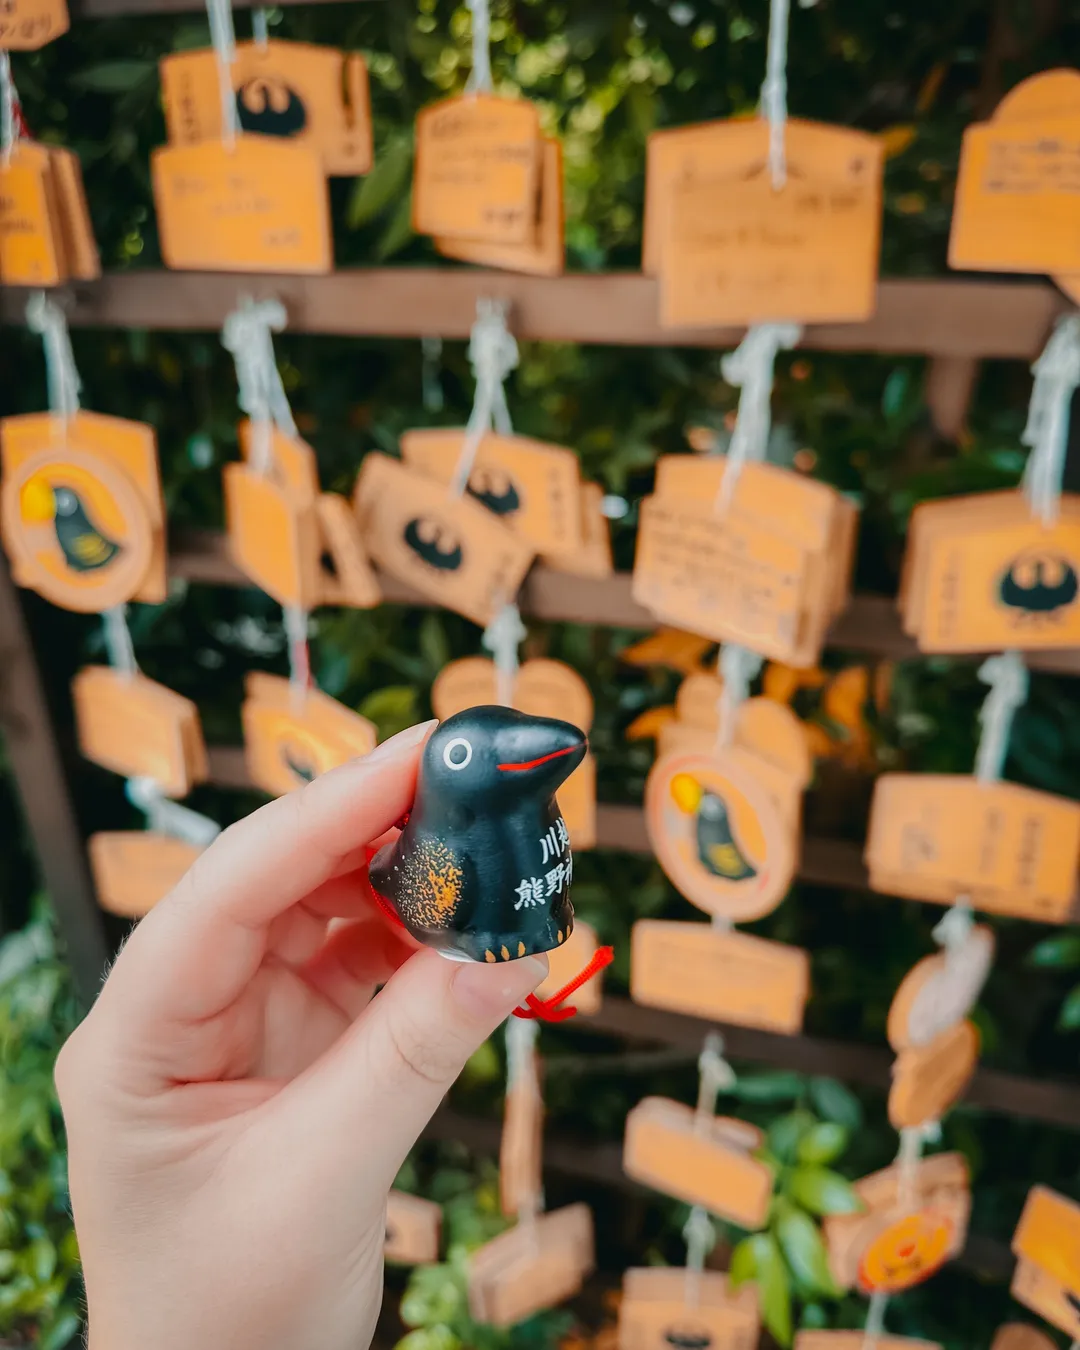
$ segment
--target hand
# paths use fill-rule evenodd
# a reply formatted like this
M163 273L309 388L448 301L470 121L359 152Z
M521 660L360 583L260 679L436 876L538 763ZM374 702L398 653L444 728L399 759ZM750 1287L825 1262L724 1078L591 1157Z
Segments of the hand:
M390 926L373 904L366 876L368 845L389 830L411 804L421 745L433 723L402 733L373 752L270 804L221 834L174 891L141 922L122 950L93 1009L62 1050L55 1074L69 1137L71 1193L87 1288L90 1350L363 1350L371 1338L381 1301L386 1196L396 1172L467 1058L546 974L546 957L495 966L453 963L417 947Z

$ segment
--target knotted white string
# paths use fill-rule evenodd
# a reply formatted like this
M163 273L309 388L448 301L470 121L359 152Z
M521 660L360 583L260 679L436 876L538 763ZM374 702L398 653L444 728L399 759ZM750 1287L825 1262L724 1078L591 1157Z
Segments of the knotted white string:
M506 302L481 299L477 305L477 318L471 331L468 353L476 381L473 405L459 457L450 486L450 495L459 497L465 492L483 436L491 429L505 435L512 432L503 381L518 366L519 354L517 344L506 325L508 306Z
M1032 367L1035 378L1030 401L1027 423L1021 437L1022 443L1031 448L1023 480L1023 487L1033 514L1048 528L1057 521L1067 445L1072 397L1080 383L1080 314L1060 318L1045 348Z
M287 321L286 310L280 301L272 299L256 303L246 298L238 308L227 315L222 330L222 344L233 355L239 389L238 404L251 417L255 436L251 464L253 471L266 475L272 470L271 423L287 436L297 436L297 429L276 362L273 344L273 333L283 331Z
M795 347L802 335L802 326L791 323L769 323L751 327L736 350L724 356L721 363L722 376L728 383L741 389L735 427L731 437L724 474L717 497L716 510L723 512L728 507L744 464L749 461L763 461L766 457L771 427L771 394L773 389L775 361L779 350Z
M761 112L768 121L770 130L769 168L773 189L778 190L785 186L787 175L785 137L787 114L787 80L786 75L789 19L789 0L771 0L766 73L760 96Z
M421 338L422 365L421 370L421 381L422 403L425 411L441 411L444 405L444 397L439 375L439 371L443 346L441 337L435 336Z
M493 654L496 677L496 696L499 704L506 707L512 706L514 687L519 667L518 648L527 635L527 631L521 619L518 607L514 602L502 606L484 632L481 639L483 647Z
M730 1091L737 1082L735 1072L724 1057L724 1042L720 1033L714 1031L707 1034L698 1060L699 1074L699 1088L695 1116L695 1132L706 1133L715 1116L717 1097L721 1091Z
M28 301L26 312L28 327L42 337L46 369L50 411L65 421L78 412L81 383L75 363L65 316L59 306L42 292L36 292Z
M102 612L104 640L110 666L126 679L132 679L138 672L132 639L126 616L127 605L121 603Z
M995 782L1001 779L1010 734L1017 709L1024 704L1028 696L1029 676L1020 653L1013 651L988 658L980 667L978 673L980 680L989 685L990 690L979 712L981 731L975 762L975 777L981 782Z
M490 93L493 89L493 82L490 60L490 16L488 0L465 0L472 16L472 69L466 85L466 93Z
M739 709L748 697L750 684L760 671L764 657L752 650L737 644L723 644L718 659L718 673L722 683L721 693L718 702L718 722L717 749L724 749L731 745L734 739Z
M0 50L0 160L6 167L19 138L18 121L16 117L17 95L7 50Z
M268 13L265 7L260 6L252 9L252 23L253 39L259 50L265 50L268 44Z
M138 777L127 780L126 793L132 804L145 813L149 829L184 841L196 847L207 847L221 831L221 827L207 817L165 797L159 784L152 778Z
M705 1266L706 1258L715 1245L716 1239L715 1229L707 1211L701 1206L693 1206L682 1230L687 1249L686 1262L687 1276L684 1287L684 1301L686 1307L696 1307L700 1299L700 1278Z
M236 42L230 0L206 0L212 44L216 55L222 116L222 139L227 148L233 149L239 128L235 97L232 81L232 67L236 59Z
M283 611L283 621L287 642L289 662L290 699L295 711L302 711L310 685L310 659L308 639L309 612L302 607L284 606Z

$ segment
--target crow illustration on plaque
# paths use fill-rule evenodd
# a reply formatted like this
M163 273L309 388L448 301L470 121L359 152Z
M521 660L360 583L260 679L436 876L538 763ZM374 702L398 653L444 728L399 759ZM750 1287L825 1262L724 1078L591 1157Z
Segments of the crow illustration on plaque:
M260 75L243 84L235 95L236 110L241 129L246 132L279 137L291 137L303 131L307 123L307 113L302 99L281 80Z
M417 940L454 959L492 962L513 960L559 947L573 930L572 857L567 829L554 798L556 791L587 754L587 738L577 727L563 721L529 716L501 706L487 705L468 709L444 721L429 738L422 756L415 799L398 839L380 850L370 865L370 880L377 897Z
M1001 577L998 588L998 597L1002 605L1013 612L1020 621L1035 622L1060 619L1062 611L1074 604L1080 591L1076 570L1064 555L1034 550L1016 557Z
M505 470L494 466L479 466L473 471L467 486L468 493L482 505L495 514L501 516L510 516L516 514L521 508L521 497L512 479Z
M427 516L420 516L408 521L403 532L404 542L422 562L440 572L455 572L462 566L464 554L461 542L453 530L438 520Z

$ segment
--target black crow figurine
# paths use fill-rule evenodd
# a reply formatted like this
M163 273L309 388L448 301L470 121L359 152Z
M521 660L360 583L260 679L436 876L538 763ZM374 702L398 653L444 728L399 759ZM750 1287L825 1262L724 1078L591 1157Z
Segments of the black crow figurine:
M588 741L579 729L566 722L530 716L502 706L481 706L464 711L444 721L428 739L422 756L415 799L398 840L378 852L369 869L372 886L417 940L457 959L493 962L512 960L553 949L565 941L574 927L570 891L572 864L569 837L553 794L584 758Z

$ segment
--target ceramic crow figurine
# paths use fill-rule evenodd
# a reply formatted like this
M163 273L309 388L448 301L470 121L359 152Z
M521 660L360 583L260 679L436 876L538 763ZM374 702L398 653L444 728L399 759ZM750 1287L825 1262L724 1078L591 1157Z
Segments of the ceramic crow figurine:
M585 757L587 741L581 730L563 721L529 716L501 706L479 706L445 720L428 739L422 757L414 803L398 840L379 851L369 868L373 888L416 939L455 959L493 962L516 959L555 948L568 938L574 924L570 893L572 862L568 833L553 794Z

